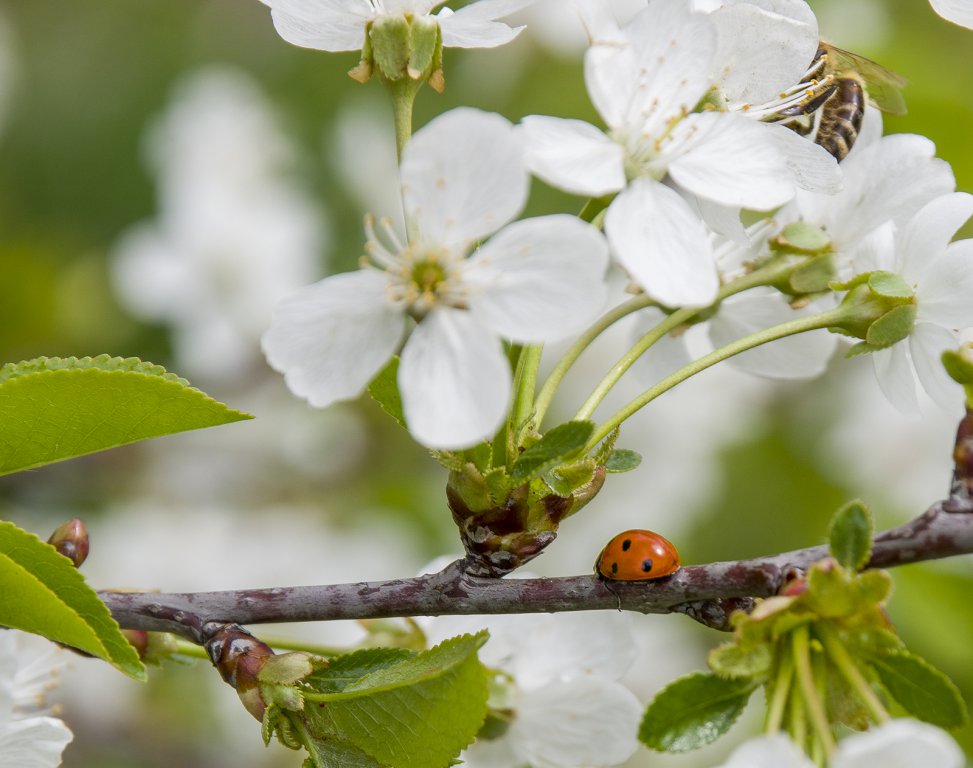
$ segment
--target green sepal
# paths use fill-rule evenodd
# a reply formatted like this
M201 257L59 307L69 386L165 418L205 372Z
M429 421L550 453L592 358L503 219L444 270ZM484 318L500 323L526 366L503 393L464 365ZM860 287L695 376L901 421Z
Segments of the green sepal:
M604 465L607 472L612 473L622 473L631 471L637 468L642 462L642 457L638 452L628 449L617 449L612 451Z
M135 649L122 633L121 629L95 591L89 587L70 560L32 534L22 530L10 522L0 521L0 605L0 626L26 631L83 651L108 662L127 675L143 682L146 678L145 669Z
M913 303L892 308L869 326L865 340L870 346L879 349L887 348L898 342L908 338L914 328L917 308Z
M437 20L426 16L417 16L413 18L411 41L412 49L408 64L408 75L415 80L429 75L436 68L437 52L441 52L441 41L439 24Z
M369 384L367 390L371 398L376 401L383 411L389 415L403 428L407 428L398 384L397 375L400 359L397 355L392 357L382 370L375 376Z
M162 367L133 358L121 358L103 355L93 358L42 358L3 366L0 370L0 475L36 467L156 437L249 419L250 415L233 410L190 385L188 381L166 371Z
M380 75L390 81L398 81L406 75L412 48L412 30L411 25L404 15L382 15L372 22L368 32L371 45L372 59Z
M785 253L794 253L804 255L817 255L829 252L832 248L831 239L821 227L801 221L790 223L784 227L780 234L770 241L771 248L775 251Z
M885 271L875 271L868 274L868 285L875 295L888 298L909 299L914 299L914 291L902 277L897 274Z
M872 657L869 662L883 686L897 703L912 716L945 729L955 728L964 725L968 720L967 710L959 690L949 678L922 658L903 650Z
M724 678L714 674L695 673L675 681L659 692L646 711L639 730L639 739L649 747L658 751L676 753L689 751L709 744L728 731L741 714L757 684L751 680Z
M511 480L516 484L525 483L539 477L583 448L594 430L594 423L589 421L570 421L552 428L537 442L525 450L515 461L511 470Z
M749 679L759 683L765 682L770 673L773 660L773 654L770 645L766 644L752 645L745 645L741 643L732 642L720 645L710 651L707 659L710 669L719 676L729 678Z
M854 500L842 507L832 519L829 535L830 549L831 554L840 565L852 572L856 572L864 568L870 557L872 545L873 527L871 512L862 500Z
M566 497L570 496L578 489L591 483L594 478L597 465L593 459L588 459L584 461L572 464L563 464L555 467L543 476L544 483L557 495Z

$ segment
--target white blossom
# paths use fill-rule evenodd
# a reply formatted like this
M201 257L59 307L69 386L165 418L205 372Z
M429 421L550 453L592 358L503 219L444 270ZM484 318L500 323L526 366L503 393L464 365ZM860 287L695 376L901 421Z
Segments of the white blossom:
M973 0L930 0L931 7L942 17L958 25L973 29Z
M333 52L359 50L363 48L367 26L384 17L429 18L439 25L444 47L487 48L502 45L516 37L523 27L511 27L497 20L530 5L535 0L476 0L455 13L444 7L436 14L431 13L447 0L261 0L270 7L274 24L281 37L295 45Z
M398 378L405 418L414 437L427 446L447 449L465 447L492 436L505 418L511 395L510 368L500 340L539 344L561 338L582 327L603 307L607 246L595 228L565 214L511 222L526 202L528 179L521 143L511 124L499 116L460 108L435 119L412 138L403 154L401 174L405 216L411 236L403 242L389 226L381 235L370 225L364 270L333 276L301 290L280 304L263 342L269 363L283 373L290 389L317 407L358 396L399 347L411 321L417 322L401 353Z
M0 768L53 768L61 764L61 753L74 736L61 720L48 715L44 707L43 694L53 686L56 670L63 665L50 642L25 635L15 630L0 629ZM43 650L37 649L43 643Z
M181 371L210 380L237 378L259 359L259 337L269 321L272 308L280 298L313 279L325 237L322 213L290 173L297 151L279 127L274 113L254 82L244 73L222 67L199 71L181 84L171 106L149 135L148 150L157 181L159 212L155 220L138 224L122 235L112 255L114 283L121 302L137 318L170 324L175 361Z
M618 193L606 212L605 230L615 256L647 294L666 305L704 306L713 300L719 284L709 232L685 195L719 205L767 210L785 202L794 196L795 185L785 156L769 128L734 112L692 111L713 85L719 34L711 15L692 12L685 3L655 1L615 34L609 26L585 55L585 74L589 95L608 128L607 134L582 121L532 115L523 121L528 143L528 160L533 173L565 191L594 197Z
M450 617L431 619L425 631L430 644L460 633L489 629L490 638L479 654L482 662L497 675L497 692L489 705L506 711L511 719L506 730L497 740L481 739L461 756L465 764L475 768L506 768L528 764L535 768L597 768L618 765L626 761L638 748L636 735L643 708L633 693L619 681L634 661L636 650L629 616L620 613L584 612L570 614Z
M955 233L973 214L973 196L961 192L937 198L922 208L894 238L888 229L869 240L868 249L863 255L875 268L895 272L914 290L916 305L915 324L908 338L871 355L880 386L893 405L904 412L917 411L919 406L915 385L916 377L931 398L945 408L960 405L963 390L945 372L940 361L941 352L959 345L957 331L973 326L973 240L950 242Z

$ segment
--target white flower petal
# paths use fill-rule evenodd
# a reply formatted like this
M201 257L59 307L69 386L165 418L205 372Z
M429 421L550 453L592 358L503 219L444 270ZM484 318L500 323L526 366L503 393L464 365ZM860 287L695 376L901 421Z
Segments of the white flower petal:
M628 759L639 748L636 736L643 708L632 692L620 684L595 677L583 677L567 682L556 682L523 694L509 732L521 759L535 768L595 768L618 765Z
M924 137L908 134L889 135L854 156L849 155L842 164L843 188L836 196L821 196L805 193L801 197L801 209L808 221L824 225L841 248L852 249L859 240L889 220L900 221L910 217L931 199L954 190L955 181L948 163L934 157L935 145Z
M907 414L916 414L919 408L915 384L915 375L907 343L902 341L887 349L878 350L870 354L878 383L882 391L893 406L901 412Z
M737 206L727 206L692 195L693 200L704 222L714 232L742 246L750 246L750 239L741 220L741 208Z
M522 634L514 663L509 669L521 691L533 690L556 680L570 680L589 675L616 681L626 673L635 660L637 653L630 616L620 612L581 612L554 614L534 622L531 631Z
M748 740L735 749L726 762L718 768L813 768L813 764L794 742L780 732Z
M941 355L945 350L958 348L959 342L956 334L940 326L929 323L917 323L909 338L910 353L920 383L932 400L945 410L954 411L961 407L963 400L963 388L947 374L941 360Z
M904 227L899 242L899 273L909 283L915 285L930 268L939 255L943 254L954 235L973 214L973 195L965 193L954 193L937 197L924 206Z
M796 184L802 189L830 195L839 191L842 186L842 171L836 159L822 147L782 125L766 124L765 129L769 131L779 152L783 155Z
M761 376L784 379L813 378L823 373L836 345L836 337L823 329L784 338L755 348L729 359L727 363L736 368ZM792 309L778 292L769 290L765 292L753 291L729 298L720 305L719 311L710 321L709 334L714 346L719 347L750 334L814 313L810 308Z
M746 2L728 2L711 15L719 31L719 46L716 60L724 94L732 103L762 103L776 98L783 89L800 82L819 45L818 27L814 14L803 0L750 0Z
M333 52L342 51L360 50L364 43L366 23L378 14L367 0L270 0L274 25L281 37L294 45Z
M862 733L851 735L841 741L831 763L831 768L871 768L876 765L885 768L913 768L920 765L931 766L938 768L963 768L966 763L962 750L946 732L934 726L909 719L897 719Z
M403 312L390 304L386 298L387 282L385 275L370 269L328 277L285 298L276 308L269 328L262 337L262 346L270 366L284 374L288 388L315 407L325 407L336 401L357 397L394 352L402 337L405 325Z
M778 206L794 196L794 187L785 159L778 149L772 131L738 113L692 113L672 129L672 143L665 151L673 156L668 165L668 172L674 181L700 197L726 205L765 210Z
M458 108L437 117L417 132L405 147L401 165L403 197L407 220L417 222L421 239L438 245L466 244L492 233L517 216L526 202L529 180L522 144L510 123L499 115L468 108Z
M49 717L33 717L23 719L0 722L0 768L54 768L60 765L62 752L74 736L62 721Z
M464 14L463 11L476 8L475 4L450 15L439 15L439 21L444 47L469 48L491 48L506 44L515 38L525 27L511 27L505 23L477 18L471 14Z
M570 215L553 215L519 221L507 226L481 247L465 266L463 281L470 289L470 309L477 320L506 339L526 343L541 343L560 339L587 325L603 308L606 292L604 276L608 260L608 246L604 238L594 227Z
M444 47L475 48L484 48L495 47L509 42L523 30L523 26L513 28L506 24L494 20L516 12L532 4L536 0L479 0L452 13L441 12L437 16L440 26Z
M449 450L466 448L494 436L506 416L512 389L510 368L498 339L465 311L437 308L424 318L413 333L402 352L399 370L399 384L405 417L410 433L426 447Z
M959 25L973 29L973 2L970 0L929 0L935 12L945 19Z
M621 190L626 184L623 148L594 126L583 121L543 116L528 116L523 119L522 127L527 143L526 161L532 173L555 187L576 194L596 197Z
M953 329L960 330L973 326L973 240L963 240L950 245L944 254L930 264L920 279L917 288L918 304L917 319Z
M711 243L703 224L679 194L658 182L643 178L636 180L613 201L606 214L605 229L615 257L649 296L668 306L705 306L713 301L719 286Z
M623 30L628 46L594 45L585 55L585 80L592 103L610 127L624 127L651 135L662 135L669 120L692 111L712 84L712 63L716 48L716 31L708 15L693 13L684 2L654 2L633 18Z

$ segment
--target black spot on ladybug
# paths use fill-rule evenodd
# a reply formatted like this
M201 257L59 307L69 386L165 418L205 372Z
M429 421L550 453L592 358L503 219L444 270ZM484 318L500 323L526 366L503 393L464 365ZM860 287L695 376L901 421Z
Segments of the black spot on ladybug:
M651 571L653 566L653 561L650 559L646 559L642 561L641 568L643 572L647 573Z
M631 543L632 543L630 539L625 539L622 543L622 551L626 551L631 547Z
M611 571L613 574L617 574L618 570L618 564L617 562L613 562L611 566Z

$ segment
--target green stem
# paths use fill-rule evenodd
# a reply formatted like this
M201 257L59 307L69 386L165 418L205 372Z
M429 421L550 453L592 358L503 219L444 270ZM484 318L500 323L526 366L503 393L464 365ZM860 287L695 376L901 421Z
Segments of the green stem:
M829 756L835 750L835 743L821 698L818 694L812 670L808 626L804 625L792 631L792 649L794 660L796 677L815 732L815 737L821 741L825 754Z
M723 286L719 291L715 300L709 307L679 309L670 314L667 318L641 338L632 348L621 357L600 382L576 415L574 419L588 419L619 380L644 353L667 333L692 319L697 315L717 306L726 298L749 289L770 284L779 280L795 269L799 264L784 262L775 262Z
M202 646L183 640L176 640L176 647L175 654L181 656L210 660L207 652Z
M397 158L401 162L403 151L412 134L413 110L415 98L421 86L421 82L408 77L404 77L394 82L386 81L392 98L392 102L397 154Z
M514 379L514 398L509 421L509 428L512 433L521 428L532 414L538 371L543 349L543 345L527 345L521 350L517 363Z
M599 426L583 451L589 451L627 419L650 402L674 387L696 374L726 359L766 343L800 333L834 326L847 315L840 307L831 311L799 318L755 333L737 340L702 357L677 371L647 390L624 406Z
M537 423L540 424L548 409L558 388L566 374L586 349L605 331L621 319L634 312L655 304L654 300L645 295L641 294L615 307L600 318L581 335L567 351L548 376L541 388L534 405Z
M844 646L831 629L822 626L816 628L816 634L820 639L829 657L859 697L877 723L884 723L889 721L891 717Z
M794 671L793 660L791 654L784 654L779 665L765 721L764 732L769 733L774 733L781 730L785 710L791 689Z
M792 739L802 750L806 750L807 746L807 722L805 718L805 704L798 686L791 686L790 690L789 723L788 731Z

